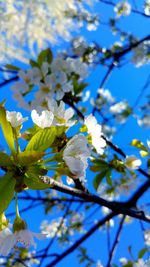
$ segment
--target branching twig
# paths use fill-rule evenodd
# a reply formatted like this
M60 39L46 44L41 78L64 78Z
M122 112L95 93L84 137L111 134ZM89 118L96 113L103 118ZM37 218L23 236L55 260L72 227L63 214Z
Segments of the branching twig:
M107 267L111 267L111 264L115 250L117 245L119 241L120 236L123 226L124 221L125 219L125 215L124 215L121 220L120 223L118 230L116 234L116 236L111 250L109 256L108 262L106 266Z
M109 213L106 217L101 220L96 224L85 234L79 239L69 248L61 254L54 260L49 264L45 267L51 267L56 266L56 264L63 260L63 259L71 253L77 248L87 239L101 226L103 225L113 217L116 215L114 212Z

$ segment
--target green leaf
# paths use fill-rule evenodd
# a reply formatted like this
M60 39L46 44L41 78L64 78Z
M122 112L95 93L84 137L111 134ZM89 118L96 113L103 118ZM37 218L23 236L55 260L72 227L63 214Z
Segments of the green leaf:
M46 62L51 63L53 59L53 57L52 52L50 48L48 48L46 49L41 51L39 55L38 56L38 60L37 60L40 66L44 63L42 62Z
M16 181L15 180L12 176L12 174L8 172L4 176L0 178L0 213L4 212L7 208L13 197L14 193L14 189Z
M123 265L123 267L133 267L133 264L130 260L127 264Z
M146 248L141 249L138 254L138 259L141 258L143 258L144 254L148 251L148 248L144 247Z
M0 124L2 128L3 133L7 143L12 153L15 153L15 146L14 142L13 131L11 126L9 122L7 121L6 116L6 112L4 107L2 106L0 106Z
M108 185L112 186L111 174L111 170L108 170L106 174L106 180L108 184Z
M10 158L6 153L2 152L0 152L0 166L3 167L12 166L13 164L12 160Z
M103 171L97 175L95 177L93 183L93 187L94 185L95 190L97 190L99 185L104 177L106 176L108 170L105 170Z
M39 179L38 175L31 173L28 172L26 177L24 179L25 184L29 187L28 188L32 189L33 190L43 190L49 188L50 186L49 184L45 184Z
M10 70L19 71L21 69L18 67L10 64L6 64L5 67Z
M26 148L26 151L32 150L37 151L42 151L40 152L44 151L50 147L54 141L56 136L56 131L55 127L50 127L52 128L47 128L39 130L31 139L28 144Z
M19 153L18 158L19 163L23 166L31 165L31 164L35 163L39 160L45 155L43 154L45 153L41 152L30 150L31 151L26 151Z
M31 67L35 67L39 68L39 64L35 61L31 59L30 58L29 64L30 62Z

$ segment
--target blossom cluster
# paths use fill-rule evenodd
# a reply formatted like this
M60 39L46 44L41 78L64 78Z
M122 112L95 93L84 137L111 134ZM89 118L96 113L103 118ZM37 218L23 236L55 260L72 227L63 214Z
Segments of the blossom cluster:
M22 244L26 247L32 246L36 247L36 242L35 244L34 238L40 239L44 239L46 237L44 234L40 233L36 233L29 231L31 230L26 229L18 231L17 230L14 234L10 229L11 228L5 228L4 230L0 232L0 254L4 256L7 256L10 252L17 244L17 243L21 243Z
M108 89L100 88L97 91L98 95L97 99L94 101L95 100L91 99L91 104L99 111L100 109L100 114L106 118L106 121L109 121L109 116L111 119L113 118L118 122L122 124L123 123L125 122L128 117L132 112L132 111L127 101L125 100L118 102L117 102ZM112 127L111 129L108 125L109 124L105 124L103 128L104 133L105 133L112 136L115 131L115 128Z
M74 79L76 79L79 84L87 77L88 73L88 68L87 64L83 62L80 58L72 58L68 57L66 60L60 53L55 59L53 59L52 63L44 62L41 67L33 67L26 71L20 70L18 73L18 77L21 79L13 85L12 89L14 94L14 98L18 101L19 105L25 109L32 110L38 106L45 107L47 103L47 99L51 99L56 98L57 101L63 99L64 95L68 93L74 94ZM32 94L34 88L35 93L32 95L33 101L27 101L25 97L29 94Z
M87 1L63 0L65 1L60 0L54 1L52 0L48 1L44 0L32 1L26 1L20 0L18 1L11 0L7 1L0 1L0 22L1 46L0 61L5 63L7 59L17 59L21 61L24 61L28 59L28 53L31 57L31 55L35 54L35 43L38 50L43 49L47 46L48 43L55 43L61 38L67 40L69 40L71 36L71 32L78 29L83 25L83 21L87 21L88 30L92 30L96 28L97 21L95 15L91 15L90 10L90 6L94 3L91 0ZM11 29L13 24L13 30ZM17 47L17 53L15 52ZM9 44L9 50L8 47L8 42Z
M116 11L117 17L123 16L127 16L130 15L131 11L131 6L128 1L122 1L118 3L117 3L115 7L114 8L115 13Z

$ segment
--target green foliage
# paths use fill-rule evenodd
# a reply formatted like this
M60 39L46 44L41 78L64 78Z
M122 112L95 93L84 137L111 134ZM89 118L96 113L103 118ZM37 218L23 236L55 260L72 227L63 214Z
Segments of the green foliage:
M11 64L6 64L5 67L10 70L15 71L19 71L20 69L20 68Z
M95 189L96 190L97 190L104 177L106 176L108 170L106 170L108 169L104 170L95 176L95 177L93 181L93 185Z
M30 62L31 67L35 67L39 68L39 64L35 61L31 59L30 58L29 64Z
M39 55L38 54L38 58L37 61L40 66L45 62L51 63L53 59L53 57L52 52L50 48L48 48L46 49L41 51Z
M4 176L0 178L0 213L4 212L8 206L12 199L14 194L14 189L16 181L15 180L12 176L12 173L8 172L4 175Z
M13 134L13 130L9 122L7 121L6 116L6 112L4 107L2 106L0 106L0 123L5 139L12 153L15 153L15 146Z
M40 151L40 152L44 151L50 147L54 141L56 136L56 131L55 127L50 127L52 128L48 128L42 129L35 133L29 142L26 148L26 151L32 151L32 150L36 151Z
M30 165L37 162L39 160L45 155L43 154L45 153L36 151L30 150L29 151L25 151L18 154L17 158L20 165L25 166Z
M39 176L35 173L31 172L27 172L26 177L25 175L24 181L28 188L32 189L33 190L42 190L46 189L50 187L50 185L46 184L43 183L39 178Z
M5 167L14 165L13 164L13 163L10 157L5 153L4 152L0 152L0 167Z
M144 247L146 248L141 249L138 254L138 259L141 258L143 258L144 254L148 251L148 248Z

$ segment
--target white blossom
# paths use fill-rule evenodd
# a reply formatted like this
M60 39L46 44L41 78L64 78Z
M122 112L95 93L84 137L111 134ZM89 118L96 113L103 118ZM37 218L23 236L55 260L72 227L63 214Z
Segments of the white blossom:
M145 244L148 246L150 246L150 230L145 230L144 233Z
M22 114L20 112L12 111L6 111L6 118L10 123L12 126L13 127L15 128L22 125L22 123L26 121L28 118L28 117L23 118Z
M73 178L79 178L84 180L85 176L85 172L88 165L87 162L87 160L90 155L90 151L87 145L87 141L84 135L80 134L76 135L68 141L67 145L63 152L63 158L70 170L73 175Z
M49 222L46 220L42 221L40 228L42 233L45 235L46 235L47 238L51 237L51 238L55 236L56 235L57 237L61 237L62 235L66 233L67 229L66 223L66 219L64 219L61 217L59 218L56 219L58 220L53 220L50 222Z
M84 123L87 126L88 132L91 136L92 140L92 144L95 148L97 152L97 153L102 154L103 154L104 150L104 148L106 145L106 141L101 137L102 135L102 126L98 124L96 118L91 114L85 118Z
M149 128L150 126L150 115L147 114L142 117L144 118L138 119L140 118L137 119L138 125L142 127Z
M119 102L115 104L110 107L110 112L114 114L117 114L123 112L125 109L126 111L126 109L128 105L125 101L120 101L122 102Z
M144 6L144 11L147 16L150 16L150 0L146 0Z
M108 215L110 211L110 209L106 207L103 206L101 210L102 210L103 214ZM114 227L114 221L115 220L111 219L105 224L107 224L111 227Z
M61 126L65 125L64 126L70 127L74 125L75 121L70 119L72 118L74 114L74 110L71 108L69 108L65 110L65 104L62 100L58 106L57 102L54 100L49 100L48 103L48 108L53 112L54 116L53 125Z
M142 259L137 259L139 260L135 263L133 263L133 267L149 267L150 265L150 257L149 259L145 261Z
M128 1L124 1L117 3L117 4L114 8L115 13L116 11L117 17L123 16L127 16L130 15L131 11L131 6Z
M96 267L103 267L103 265L102 265L100 260L98 260L96 264Z
M127 264L128 260L124 257L121 257L123 258L119 258L121 259L119 260L122 265L123 266Z
M131 169L135 170L139 168L141 164L141 160L136 157L133 155L129 156L126 156L126 158L125 163L128 168Z
M31 58L31 55L35 56L35 43L37 48L36 50L40 51L42 49L47 47L48 43L54 43L58 42L61 38L68 41L71 37L71 32L79 29L84 24L80 23L83 16L90 16L90 10L89 6L94 2L92 1L83 0L82 2L74 0L63 0L65 1L60 0L54 1L55 0L44 1L46 0L29 1L17 0L19 1L10 0L8 1L1 1L0 6L0 24L1 42L1 46L0 61L4 63L6 59L15 59L27 62L27 58ZM73 17L80 17L79 22ZM8 47L8 42L9 44L9 50Z
M145 41L137 46L134 50L133 48L133 53L132 62L137 66L135 67L140 67L145 64L149 64L150 62L149 52L150 50L150 41L148 40L146 41Z
M7 256L14 247L16 247L16 246L18 242L23 244L26 247L32 246L36 247L36 243L34 241L34 237L38 239L42 239L45 238L45 235L43 234L31 232L30 230L24 229L26 230L17 231L14 233L13 234L9 228L6 228L0 232L0 254L4 256Z
M50 127L52 124L54 116L52 112L47 110L43 110L40 115L36 110L32 110L31 115L32 121L37 125L42 128Z
M115 99L113 98L109 90L107 89L103 90L105 89L102 88L98 89L98 93L101 98L106 100L107 102L112 103L113 103Z

